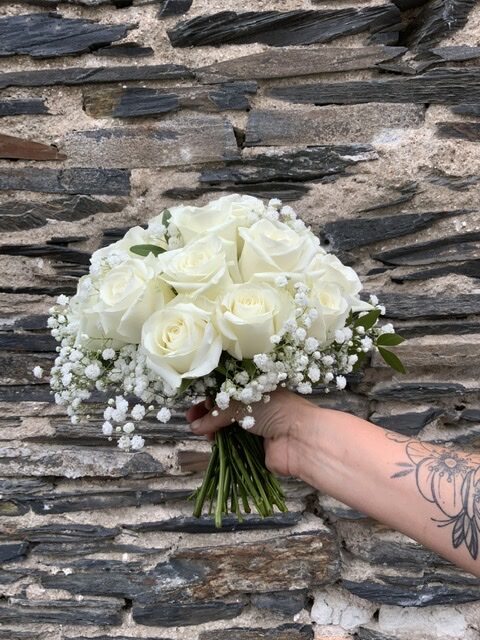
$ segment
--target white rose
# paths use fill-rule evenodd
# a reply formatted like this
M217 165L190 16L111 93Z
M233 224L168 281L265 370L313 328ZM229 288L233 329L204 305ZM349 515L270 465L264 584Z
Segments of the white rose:
M254 224L249 228L239 228L239 234L245 243L239 260L240 271L244 280L247 281L253 278L269 279L268 273L273 274L271 278L276 278L279 273L295 275L303 272L311 261L318 250L319 240L310 232L298 233L282 222L263 219Z
M336 330L343 328L345 325L345 321L350 311L350 306L348 298L344 295L342 289L338 286L334 284L317 281L311 291L310 300L313 307L317 309L318 313L318 317L313 321L308 333L319 341L321 347L325 347L333 341Z
M270 352L274 347L270 338L281 330L284 324L294 313L293 299L285 292L276 290L268 285L252 284L245 284L233 285L224 296L217 302L215 319L216 325L223 337L224 349L237 359L252 358L257 354Z
M215 200L202 207L188 206L179 206L170 208L171 220L181 233L185 243L191 242L207 233L211 233L222 239L237 242L237 229L242 226L249 226L265 212L265 206L261 200L252 196L233 194Z
M98 316L102 327L106 335L111 338L124 339L131 343L140 343L142 324L153 312L164 307L174 296L169 287L158 278L158 266L156 260L151 254L144 259L129 259L107 272L105 276L100 279L98 301L93 310Z
M168 248L166 240L153 235L148 231L139 226L135 226L128 230L124 237L114 243L96 251L92 254L91 259L92 265L99 265L102 260L109 258L118 264L123 261L136 257L142 259L141 257L131 252L130 248L136 245L142 245L149 244L161 247L164 249Z
M362 288L362 284L355 270L350 267L343 264L335 255L326 253L322 254L318 253L314 258L306 270L308 284L316 286L320 283L324 284L333 284L339 287L344 296L348 299L351 311L366 311L370 310L374 307L368 303L361 300L358 295Z
M99 301L98 291L92 284L90 276L87 275L80 278L77 288L77 293L71 298L67 312L69 328L72 333L76 335L75 344L91 350L97 350L103 346L107 337L100 322L99 316L94 310ZM125 343L122 339L118 345L119 346Z
M142 345L145 350L149 367L174 389L179 389L183 379L198 378L211 373L218 365L222 349L222 341L211 321L211 314L192 303L183 302L173 303L167 307L153 314L145 323L142 330Z
M207 236L190 243L183 248L164 253L159 258L159 264L162 270L161 278L177 291L178 295L185 295L193 297L204 296L210 299L214 298L232 284L232 279L230 275L224 246L221 240L214 236Z
M362 288L361 282L357 274L352 268L345 265L334 255L326 253L322 254L318 253L309 264L307 272L309 279L313 284L319 281L335 284L340 287L346 295L356 295Z

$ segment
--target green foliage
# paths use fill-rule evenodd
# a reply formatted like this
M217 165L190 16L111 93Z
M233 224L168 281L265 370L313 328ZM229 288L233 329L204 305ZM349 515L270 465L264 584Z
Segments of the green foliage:
M242 369L247 372L247 373L250 377L251 378L255 376L256 372L256 366L253 360L254 359L243 359L241 365L241 369Z
M376 341L377 346L396 346L402 343L405 339L401 336L397 334L393 333L386 333L379 336Z
M365 330L372 328L376 323L381 313L380 309L374 309L361 317L357 317L354 323L354 327L363 326Z
M406 373L406 369L397 355L390 351L380 346L378 348L380 354L386 363L395 370L401 373Z
M156 245L145 244L143 245L136 245L128 249L133 253L145 257L151 253L155 256L157 256L166 251L164 248Z

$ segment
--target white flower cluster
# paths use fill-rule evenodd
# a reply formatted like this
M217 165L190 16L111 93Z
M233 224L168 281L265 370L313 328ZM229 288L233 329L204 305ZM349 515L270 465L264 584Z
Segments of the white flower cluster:
M47 324L60 344L50 378L56 402L65 406L73 424L79 423L81 409L103 397L107 396L102 432L111 440L115 435L122 450L140 449L145 441L136 431L139 423L152 416L162 423L170 421L172 408L179 397L195 400L209 395L215 398L219 411L227 408L232 398L245 403L247 411L241 425L248 430L254 423L251 404L263 400L268 403L270 393L280 385L308 395L316 387L344 389L346 378L363 355L374 348L377 336L394 331L392 325L376 326L379 313L385 312L373 296L368 304L360 299L361 284L355 271L324 250L318 239L291 208L274 199L266 205L259 198L234 195L220 198L203 207L177 206L149 221L147 229L133 227L121 240L92 254L90 273L80 279L75 297L59 296ZM35 366L34 375L41 378L43 371ZM369 318L377 310L372 322L363 322L362 317Z

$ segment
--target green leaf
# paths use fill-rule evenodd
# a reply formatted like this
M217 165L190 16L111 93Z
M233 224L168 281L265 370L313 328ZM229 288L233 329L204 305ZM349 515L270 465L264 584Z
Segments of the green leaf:
M356 319L353 326L362 326L366 329L369 329L374 326L378 319L380 315L380 309L374 309L365 315Z
M390 351L379 346L379 352L382 357L387 364L395 370L401 373L406 373L406 369L397 355Z
M185 393L188 388L194 381L194 379L190 379L184 378L186 379L183 379L181 384L178 390L177 395L181 395L181 394Z
M162 223L167 229L170 222L172 216L170 211L168 210L170 209L165 209L162 213Z
M254 376L256 372L256 366L253 360L254 359L244 359L241 364L243 369L247 372L250 377Z
M152 253L157 256L166 251L164 248L156 245L144 244L146 245L135 245L129 249L131 252L144 257Z
M400 344L406 340L403 337L397 334L393 333L387 333L380 335L376 341L377 346L396 346Z
M357 361L353 367L352 371L355 372L359 370L360 369L363 362L366 357L366 353L364 352L360 352L355 354L358 356L358 360Z

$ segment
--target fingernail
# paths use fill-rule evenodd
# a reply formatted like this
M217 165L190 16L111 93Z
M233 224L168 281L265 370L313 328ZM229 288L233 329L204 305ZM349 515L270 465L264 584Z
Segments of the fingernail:
M201 419L195 419L190 425L190 429L195 432L200 430L201 426Z

